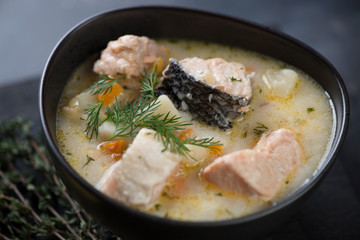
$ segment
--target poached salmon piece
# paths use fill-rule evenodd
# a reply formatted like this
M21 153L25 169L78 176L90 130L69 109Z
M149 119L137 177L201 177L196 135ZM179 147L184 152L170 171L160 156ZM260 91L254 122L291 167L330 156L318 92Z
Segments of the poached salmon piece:
M121 84L133 89L137 89L141 87L141 82L134 80L139 78L144 72L149 70L156 65L159 73L167 62L168 49L165 47L146 37L141 37L133 35L124 35L113 41L110 41L107 46L102 52L99 60L95 62L93 70L97 73L104 73L109 75L114 78L125 77L125 80L121 80Z
M163 71L163 77L160 83L155 90L156 96L167 95L177 109L182 111L189 112L193 119L200 120L211 126L216 126L223 131L232 128L232 124L233 120L243 117L249 109L249 105L252 98L251 74L246 74L246 69L241 63L233 62L228 62L221 58L203 59L195 57L193 58L186 58L179 61L170 58L168 67Z
M218 89L227 93L232 96L242 97L250 101L252 97L252 88L250 78L251 77L247 76L245 67L243 64L236 62L228 62L221 58L214 58L205 60L200 58L195 57L193 58L186 58L179 61L179 63L183 68L185 72L191 75L196 79L204 82Z
M220 188L234 192L251 195L255 194L267 200L272 199L279 191L281 187L292 172L296 170L300 163L302 158L302 150L300 145L297 140L294 132L287 129L279 129L267 135L264 135L253 150L246 150L236 151L218 158L212 163L204 169L203 174L206 180Z
M132 143L125 152L120 160L115 163L107 170L97 186L100 191L113 198L145 210L151 207L160 196L166 184L167 179L177 173L182 157L167 150L165 152L162 142L155 138L155 131L148 129L142 128Z

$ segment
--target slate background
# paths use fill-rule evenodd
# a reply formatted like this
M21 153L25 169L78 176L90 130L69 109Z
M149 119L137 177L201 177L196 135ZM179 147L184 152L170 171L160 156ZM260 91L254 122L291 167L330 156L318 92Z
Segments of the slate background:
M110 0L103 1L89 0L66 0L52 1L42 0L22 1L0 0L0 120L5 120L15 116L22 115L32 120L34 124L34 133L38 133L40 129L38 105L38 91L41 72L52 49L60 38L74 25L80 21L98 12L109 9L143 5L156 5L179 6L209 11L249 20L284 32L306 43L326 57L335 67L343 78L348 90L351 105L350 126L344 146L335 164L316 192L306 201L301 209L285 224L263 239L360 239L360 169L360 142L358 137L360 132L359 124L360 120L360 81L359 77L360 61L360 1L334 1L313 1L309 0L297 1L278 0L274 1L242 1L230 0L214 1L200 0L196 1L186 0L155 0L150 2L143 0L124 0L120 1Z

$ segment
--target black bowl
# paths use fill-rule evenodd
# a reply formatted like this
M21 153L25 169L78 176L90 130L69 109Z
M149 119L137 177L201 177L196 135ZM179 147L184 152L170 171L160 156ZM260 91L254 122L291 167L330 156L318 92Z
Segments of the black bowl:
M159 7L138 7L107 12L88 19L78 25L62 38L53 51L47 63L42 76L40 91L40 109L42 125L46 138L49 151L58 174L74 198L97 220L106 227L125 239L234 239L255 237L265 233L280 224L296 210L301 202L317 187L332 165L344 141L347 129L349 117L349 109L348 96L343 81L335 69L319 54L304 44L286 35L249 22L215 14L179 8ZM77 173L67 162L57 147L56 134L56 123L57 105L67 80L76 67L90 56L101 51L106 45L109 40L115 39L124 34L144 35L153 38L176 38L207 41L244 48L270 56L290 64L302 70L311 76L326 90L333 102L336 116L335 133L331 148L319 170L310 178L308 182L288 197L276 205L264 210L245 217L222 221L198 222L191 222L171 220L150 215L133 209L109 198L98 191L81 177Z

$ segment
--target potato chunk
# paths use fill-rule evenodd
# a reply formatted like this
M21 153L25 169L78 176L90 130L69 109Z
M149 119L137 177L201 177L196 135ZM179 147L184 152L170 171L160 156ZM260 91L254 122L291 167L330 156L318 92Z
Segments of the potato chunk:
M299 77L297 73L293 70L289 69L282 69L278 71L270 69L265 72L265 73L262 77L262 79L267 87L271 94L279 97L283 97L285 98L290 96L290 95L294 90L298 81L299 81Z

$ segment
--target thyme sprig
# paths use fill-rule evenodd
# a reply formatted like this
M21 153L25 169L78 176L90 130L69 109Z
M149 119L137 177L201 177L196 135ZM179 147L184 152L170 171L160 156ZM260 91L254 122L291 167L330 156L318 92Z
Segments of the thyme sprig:
M119 239L103 228L98 224L72 199L55 173L53 166L50 162L44 148L43 143L31 135L31 123L23 118L16 118L0 123L0 176L1 180L0 189L0 239L115 239Z
M188 155L190 149L185 145L189 144L212 149L222 144L210 138L197 139L195 138L185 138L185 142L176 135L176 131L184 130L186 126L192 125L192 123L183 121L177 116L170 116L170 111L166 114L156 114L155 112L158 108L160 103L155 95L155 86L159 81L159 77L156 71L156 65L152 70L142 75L142 79L141 96L133 101L122 103L116 99L114 103L110 106L106 107L106 117L102 122L99 117L101 106L101 102L93 105L86 110L87 118L87 127L85 131L87 135L91 139L98 136L98 127L105 122L113 122L115 126L115 131L109 140L118 137L135 137L138 132L143 128L149 128L156 132L155 136L164 144L164 150L170 149L173 152L182 155ZM94 88L93 93L98 92Z

